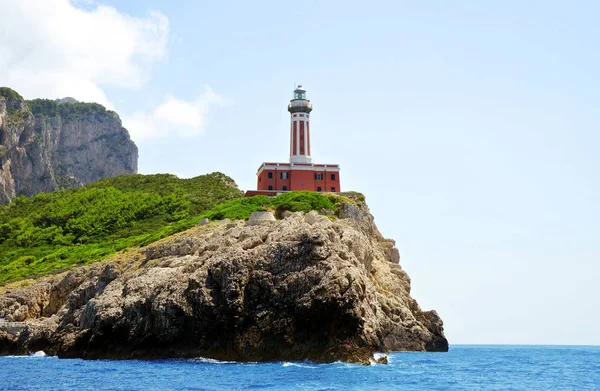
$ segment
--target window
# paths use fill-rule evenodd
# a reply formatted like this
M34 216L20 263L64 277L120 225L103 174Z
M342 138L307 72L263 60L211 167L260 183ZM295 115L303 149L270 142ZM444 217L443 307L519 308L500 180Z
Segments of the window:
M330 176L331 180L335 180L335 174L331 174Z
M287 191L287 186L283 185L285 186L282 186L282 191Z
M315 180L323 180L323 175L322 173L319 173L315 174Z
M260 183L262 178L260 177L259 177L258 180Z
M269 185L268 188L268 190L273 190L273 186L271 185Z
M272 172L268 172L268 179L272 179L273 177L273 173Z
M331 187L331 192L336 192L336 188L335 187Z
M283 179L288 179L288 174L287 172L283 172L281 173L280 174L280 178Z
M321 192L322 190L323 189L319 186L318 188L317 186L317 192Z

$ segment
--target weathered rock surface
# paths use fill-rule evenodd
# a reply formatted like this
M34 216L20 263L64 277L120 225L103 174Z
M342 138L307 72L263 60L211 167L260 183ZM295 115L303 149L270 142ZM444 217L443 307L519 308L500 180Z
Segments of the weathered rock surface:
M198 226L140 250L116 256L105 262L75 269L63 275L47 277L24 287L6 287L0 294L0 318L28 322L29 328L17 335L0 330L0 354L24 354L39 350L62 357L108 358L205 357L228 360L254 361L283 360L346 361L368 363L374 352L405 350L414 351L447 351L448 344L443 332L443 323L435 311L424 312L410 295L410 279L398 263L399 257L393 241L381 237L365 204L346 203L333 221L314 212L289 214L282 220L249 226L242 221L224 221Z
M49 192L59 189L77 187L99 179L125 174L137 173L138 150L116 113L104 109L86 113L74 111L67 119L59 115L33 115L26 101L12 90L4 88L5 96L0 95L0 204L5 204L18 195L30 196L42 192ZM63 105L73 105L77 102L70 97L56 101Z

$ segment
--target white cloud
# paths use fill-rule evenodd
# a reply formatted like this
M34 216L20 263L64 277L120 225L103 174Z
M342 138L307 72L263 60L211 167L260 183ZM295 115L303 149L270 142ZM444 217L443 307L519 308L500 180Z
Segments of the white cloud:
M136 141L151 138L159 138L176 135L187 137L195 136L202 133L206 120L209 107L214 105L221 106L231 103L215 93L207 86L204 93L196 99L191 101L181 100L169 95L163 102L150 112L137 112L130 116L123 116L123 124L129 131L132 137Z
M133 89L140 89L149 78L152 64L158 60L166 58L169 33L168 19L159 12L152 11L142 18L125 15L114 8L102 5L92 0L0 0L2 19L0 26L0 86L9 86L28 99L41 97L54 99L69 96L81 101L100 103L111 109L116 109L104 92L107 87ZM136 141L146 138L157 138L167 135L194 136L202 132L210 105L224 105L226 101L207 87L204 93L195 100L185 101L169 95L159 106L150 111L138 111L131 115L120 113L124 124Z
M159 12L150 12L145 18L137 18L120 13L116 9L86 1L84 8L79 8L68 0L0 0L2 19L0 26L0 85L12 87L27 98L43 97L50 98L72 96L79 100L96 102L112 107L104 92L103 87L113 87L137 89L147 80L152 63L166 56L166 48L169 29L167 18Z

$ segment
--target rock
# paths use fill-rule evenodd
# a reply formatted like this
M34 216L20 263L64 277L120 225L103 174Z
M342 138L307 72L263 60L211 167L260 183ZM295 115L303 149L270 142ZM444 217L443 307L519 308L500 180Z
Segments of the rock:
M197 225L200 226L201 226L205 225L209 223L209 219L207 218L202 218Z
M119 274L118 270L114 264L107 264L104 268L99 277L99 280L107 284L117 278Z
M327 217L319 215L316 211L310 211L305 215L304 220L307 224L314 225L315 223L329 221Z
M251 213L251 214L247 222L246 221L246 225L250 226L273 222L276 221L275 217L273 213L268 211L258 211Z
M399 264L400 260L400 256L398 248L394 247L393 247L391 252L390 261L391 262L397 264Z
M113 358L209 357L222 360L257 361L311 360L318 362L348 361L369 364L375 353L396 350L425 351L448 351L448 343L444 335L442 321L435 311L424 312L410 295L410 280L399 264L390 262L394 242L381 237L365 204L341 207L344 218L331 220L315 213L292 213L282 220L252 225L227 220L211 223L210 227L196 227L141 249L147 256L142 262L121 263L118 268L111 262L80 267L62 275L48 276L25 287L12 288L0 296L0 316L24 318L30 327L17 338L0 331L0 354L21 354L41 350L60 357Z
M57 99L55 101L60 104L65 103L79 103L77 100L71 97L67 97L63 98Z
M378 364L388 364L388 357L384 355L380 357L377 357L375 360L375 362Z
M138 150L116 113L106 110L101 105L87 104L94 109L76 111L63 118L58 112L33 114L29 107L34 101L27 102L15 92L7 88L0 88L0 204L5 204L18 195L30 196L42 192L48 192L60 189L78 187L96 180L123 174L132 174L137 172ZM56 102L46 101L50 105L84 105L71 98L65 98Z
M330 209L321 209L319 212L319 214L327 216L335 216L335 211Z

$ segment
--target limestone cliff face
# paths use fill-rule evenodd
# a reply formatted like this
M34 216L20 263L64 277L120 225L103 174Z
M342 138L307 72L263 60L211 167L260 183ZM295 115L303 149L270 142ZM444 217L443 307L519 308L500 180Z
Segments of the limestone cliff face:
M57 105L67 105L61 111L33 112L30 107L38 101L26 102L12 90L2 88L0 95L0 204L8 203L12 198L22 194L27 196L59 189L77 187L102 178L137 172L138 150L116 113L105 110L101 105L89 104L92 110L85 108L87 104L75 103L71 100L45 101L39 102ZM65 117L60 113L70 113Z
M197 227L144 248L118 255L101 263L75 269L66 274L44 278L24 287L6 287L0 293L0 316L10 320L27 322L27 328L19 334L0 329L0 354L23 354L38 350L62 357L106 358L207 357L229 360L255 361L308 359L323 362L340 360L367 363L376 351L447 351L448 344L443 332L443 323L435 311L422 311L410 294L410 280L399 264L399 255L393 241L381 237L365 203L343 203L334 221L314 213L289 213L281 220L253 225L240 221L220 221Z

